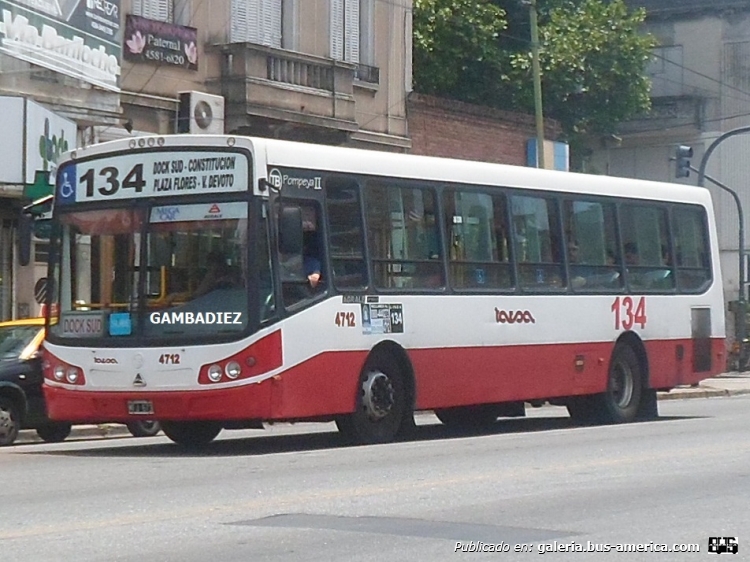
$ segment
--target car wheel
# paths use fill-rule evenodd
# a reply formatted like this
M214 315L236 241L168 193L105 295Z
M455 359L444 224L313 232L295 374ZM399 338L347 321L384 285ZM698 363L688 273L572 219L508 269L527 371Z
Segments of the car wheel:
M47 425L37 428L37 435L44 441L50 443L55 443L64 441L70 434L72 428L71 424L63 423L53 424Z
M12 444L18 436L20 430L21 420L21 411L15 402L9 398L5 397L0 397L0 446L7 446Z
M161 430L161 424L155 420L145 420L141 421L127 423L126 426L130 433L135 437L148 437L157 435Z

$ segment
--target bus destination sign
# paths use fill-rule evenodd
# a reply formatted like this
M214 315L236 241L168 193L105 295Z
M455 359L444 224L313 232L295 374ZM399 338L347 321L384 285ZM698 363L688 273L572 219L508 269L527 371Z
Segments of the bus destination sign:
M194 195L246 191L248 187L249 164L246 154L224 151L169 151L126 154L81 162L69 162L62 165L57 175L56 200L58 204L187 194Z

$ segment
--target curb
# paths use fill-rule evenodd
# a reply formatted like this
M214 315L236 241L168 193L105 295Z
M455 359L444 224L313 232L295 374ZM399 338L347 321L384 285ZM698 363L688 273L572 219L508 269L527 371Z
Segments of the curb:
M661 392L657 393L657 399L662 400L690 399L699 398L722 397L730 396L750 394L750 389L737 389L731 390L727 389L705 388L699 388L697 389L686 389L667 392Z
M85 425L73 426L70 434L65 440L65 442L76 439L102 439L132 436L126 426L121 424L100 424L98 425ZM32 443L44 443L44 441L39 437L34 429L21 430L15 444Z

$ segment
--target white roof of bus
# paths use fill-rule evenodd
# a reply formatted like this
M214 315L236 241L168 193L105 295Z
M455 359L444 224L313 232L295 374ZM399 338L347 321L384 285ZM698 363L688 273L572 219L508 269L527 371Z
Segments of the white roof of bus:
M536 168L454 159L384 152L352 148L323 146L270 139L253 139L256 149L265 145L267 165L343 172L366 175L375 175L428 180L440 182L541 189L566 192L586 193L683 202L710 204L711 196L707 189L687 185L599 175L536 169Z
M615 196L702 204L711 207L711 195L708 189L683 184L654 182L645 180L547 170L526 167L351 148L251 137L224 135L162 135L164 147L182 146L186 148L198 146L227 147L227 139L233 138L237 147L252 145L257 158L265 153L266 165L366 175L374 175L452 183L513 187ZM112 151L133 151L132 138L93 145L75 150L77 158L90 157ZM136 139L147 141L149 136Z

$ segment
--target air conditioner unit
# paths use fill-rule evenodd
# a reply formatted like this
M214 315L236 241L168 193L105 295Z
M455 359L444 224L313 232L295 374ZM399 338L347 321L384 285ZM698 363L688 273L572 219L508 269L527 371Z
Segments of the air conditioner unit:
M197 91L178 92L179 104L177 116L177 132L195 134L224 134L224 97Z

